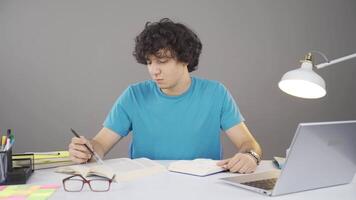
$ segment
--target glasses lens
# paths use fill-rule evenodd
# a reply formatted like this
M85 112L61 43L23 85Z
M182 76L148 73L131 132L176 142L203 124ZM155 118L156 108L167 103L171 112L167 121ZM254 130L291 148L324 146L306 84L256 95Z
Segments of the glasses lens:
M92 190L97 192L108 191L110 188L110 181L106 179L93 179L91 180L90 181L90 186Z
M74 192L79 191L81 191L83 187L83 183L84 184L82 179L74 178L70 179L69 179L64 182L64 186L65 190Z

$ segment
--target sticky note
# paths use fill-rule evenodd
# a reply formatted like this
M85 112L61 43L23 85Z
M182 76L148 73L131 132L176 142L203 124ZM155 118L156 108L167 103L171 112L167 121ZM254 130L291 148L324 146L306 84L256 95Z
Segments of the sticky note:
M7 187L6 190L24 190L29 188L31 186L27 185L11 185Z
M48 196L44 196L33 195L29 196L26 200L46 200L50 197Z
M55 192L55 189L38 189L40 190L36 190L36 191L32 193L35 194L40 194L44 195L50 193L48 194L53 194L51 193Z
M28 190L32 192L36 191L36 190L40 189L41 186L35 185L28 188Z
M15 196L27 196L31 194L33 192L30 190L18 190L14 191L12 195Z
M26 197L24 196L14 196L6 198L3 200L26 200Z
M49 184L45 185L21 185L5 186L1 186L0 195L0 200L23 200L27 199L34 200L45 200L49 198L56 190L56 189L60 187L60 185L54 184Z
M50 197L48 196L44 196L33 195L29 196L26 200L46 200Z
M32 191L28 191L29 186L27 185L12 185L7 187L0 192L0 197L4 197L21 196L26 196L30 194L31 192Z
M55 191L55 189L41 189L37 190L30 195L29 198L33 198L36 197L36 199L42 198L46 197L44 198L47 198L52 195Z
M40 189L56 189L62 187L60 185L56 184L48 184L40 186Z
M7 187L5 186L0 186L0 191L1 191Z
M8 190L6 191L13 190L17 190L15 189L19 186L15 185L12 185L8 186L2 190Z
M8 197L14 195L14 194L16 191L17 190L7 189L10 187L8 187L4 189L0 192L0 198Z

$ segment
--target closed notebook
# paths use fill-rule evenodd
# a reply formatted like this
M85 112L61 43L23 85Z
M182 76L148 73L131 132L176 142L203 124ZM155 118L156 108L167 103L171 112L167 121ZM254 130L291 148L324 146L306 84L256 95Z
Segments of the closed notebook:
M27 165L28 165L28 161L22 159L30 158L31 160L33 157L34 169L36 170L40 169L44 169L62 166L72 165L76 163L72 162L69 156L69 152L67 151L52 151L50 152L28 152L24 154L14 155L12 156L13 160L13 165L16 167L21 167Z
M56 169L56 172L63 173L75 174L79 174L85 177L94 175L99 176L105 177L111 179L114 177L114 181L128 181L137 179L143 177L152 175L158 173L167 171L164 166L156 162L146 158L131 159L127 158L117 158L119 159L106 160L104 165L94 163L61 167Z
M217 166L217 160L205 159L197 159L193 160L184 160L172 162L168 167L169 171L182 173L199 176L205 176L213 174L220 172L225 171L225 169L221 167Z

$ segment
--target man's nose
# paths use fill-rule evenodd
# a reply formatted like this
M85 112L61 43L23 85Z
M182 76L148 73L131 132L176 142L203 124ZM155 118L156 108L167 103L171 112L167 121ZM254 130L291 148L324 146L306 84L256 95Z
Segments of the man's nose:
M160 74L161 71L159 67L158 66L154 64L150 64L149 66L149 70L152 75L155 75Z

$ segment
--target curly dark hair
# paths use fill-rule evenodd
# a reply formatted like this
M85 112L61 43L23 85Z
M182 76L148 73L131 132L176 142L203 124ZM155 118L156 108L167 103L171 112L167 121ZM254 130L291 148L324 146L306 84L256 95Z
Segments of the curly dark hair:
M197 66L199 62L199 58L202 48L202 44L199 38L194 32L184 25L180 23L176 23L171 20L167 18L163 18L158 22L153 23L149 22L146 23L145 28L135 39L135 49L133 55L136 59L138 63L147 65L148 56L153 55L159 58L166 57L167 53L162 54L162 50L170 53L171 57L181 62L188 63L188 71L191 72L197 69Z

